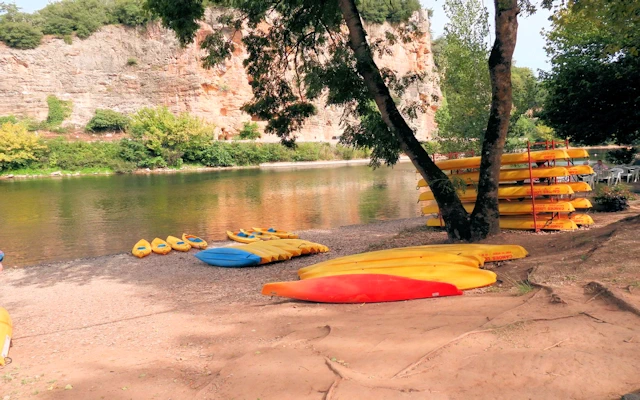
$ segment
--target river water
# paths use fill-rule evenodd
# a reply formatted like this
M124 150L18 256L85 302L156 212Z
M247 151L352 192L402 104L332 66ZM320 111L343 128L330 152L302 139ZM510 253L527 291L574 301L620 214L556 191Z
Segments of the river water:
M298 169L250 169L189 173L71 177L0 181L0 249L6 253L4 266L26 266L40 263L128 252L139 239L144 238L150 241L155 237L180 236L185 232L200 236L207 240L222 240L226 238L225 231L256 226L274 226L281 229L294 230L329 228L378 220L413 217L420 215L417 199L415 168L409 163L402 163L393 168L384 167L374 170L365 165Z

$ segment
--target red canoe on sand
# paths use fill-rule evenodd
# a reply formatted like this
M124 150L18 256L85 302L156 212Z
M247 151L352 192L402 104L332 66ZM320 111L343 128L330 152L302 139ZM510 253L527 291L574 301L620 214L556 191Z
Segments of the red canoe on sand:
M436 297L461 295L462 291L458 290L454 285L447 283L417 280L403 277L379 274L356 274L331 276L296 281L269 283L264 285L262 291L263 295L284 297L307 301L330 303L368 303L398 301Z

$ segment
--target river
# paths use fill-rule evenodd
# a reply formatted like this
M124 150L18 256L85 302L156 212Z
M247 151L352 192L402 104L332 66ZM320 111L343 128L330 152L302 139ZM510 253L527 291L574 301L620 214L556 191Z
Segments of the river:
M19 266L128 252L140 238L151 241L154 237L181 236L184 231L213 241L225 239L227 230L260 226L271 226L289 230L324 229L379 220L420 216L417 198L415 168L409 163L401 163L393 168L384 167L374 170L364 165L298 169L250 169L189 173L68 177L0 181L0 249L6 253L4 267Z

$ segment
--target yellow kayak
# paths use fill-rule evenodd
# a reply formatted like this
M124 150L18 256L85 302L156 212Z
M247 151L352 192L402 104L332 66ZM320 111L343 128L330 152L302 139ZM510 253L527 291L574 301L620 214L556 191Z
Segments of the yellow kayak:
M569 219L576 223L576 225L580 226L583 225L592 225L595 223L593 219L590 215L586 214L575 214L575 213L571 215L570 214Z
M396 259L376 261L356 263L348 263L314 268L298 274L300 279L310 279L322 276L326 273L340 271L351 271L376 269L396 268L400 267L407 268L420 268L451 267L451 266L460 267L479 268L479 266L473 267L456 263L448 263L432 262L427 259L413 258L408 259Z
M7 310L1 307L0 308L0 366L5 366L5 359L8 355L12 334L13 327L11 318Z
M574 166L568 166L566 167L569 172L570 175L588 175L595 174L595 172L591 166L587 165L578 165Z
M569 186L573 189L574 192L587 192L592 191L591 187L588 183L584 182L565 182L567 183L562 183Z
M237 232L235 233L230 231L226 231L227 235L229 239L242 243L246 243L246 244L260 241L262 240L258 237L254 235L241 232Z
M147 241L144 239L142 239L135 244L132 251L132 254L137 257L142 258L151 254L151 244Z
M584 158L588 158L590 157L586 149L580 148L574 148L572 149L565 149L570 158L575 159Z
M441 252L447 252L460 255L469 255L471 254L478 255L488 262L500 261L523 258L529 254L523 246L515 245L503 245L481 244L439 244L437 245L428 245L405 248L409 249L417 248Z
M280 239L280 237L272 234L268 234L261 232L250 230L239 229L241 230L239 232L249 236L253 236L258 238L262 240L271 240Z
M537 196L568 195L574 194L574 190L569 185L563 184L544 185L534 184L534 188L533 193ZM530 185L524 185L520 186L500 186L498 190L498 197L502 199L515 198L519 198L531 196L531 189ZM462 201L469 200L475 200L477 197L477 192L475 188L470 187L465 190L458 190L458 196ZM419 197L419 201L424 201L435 200L433 193L431 190L420 193Z
M189 244L192 247L198 249L206 249L208 245L207 242L200 238L196 236L183 233L182 238L182 240Z
M151 247L153 252L157 254L165 255L169 253L171 250L171 248L167 242L159 238L155 238L151 243Z
M360 274L380 274L398 276L427 281L443 282L452 284L461 290L465 290L487 286L496 282L496 275L494 272L465 266L443 264L436 267L430 266L419 266L403 267L403 266L383 268L364 268L356 270L340 271L331 271L319 272L310 279L328 276Z
M506 216L500 218L499 224L501 229L526 230L534 230L536 226L542 230L574 230L578 228L575 222L570 219L552 219L540 218L536 220L536 224L534 224L532 216ZM432 218L427 220L427 226L434 227L444 227L443 222L441 222L439 218Z
M440 169L445 170L479 168L481 159L480 156L457 159L453 159L436 162L436 164ZM531 154L531 161L535 163L536 162L570 158L566 151L562 149L556 149L554 150L532 151ZM515 153L503 154L501 157L501 165L516 164L521 164L528 163L529 155L526 151L522 153Z
M564 167L540 167L538 168L532 168L531 175L534 179L558 177L561 176L569 176L568 170ZM499 182L522 181L529 179L529 168L519 168L517 169L500 169ZM465 173L448 175L449 179L462 181L467 184L474 184L478 182L479 172L469 172ZM424 179L420 179L418 183L418 187L428 187Z
M191 249L191 245L183 240L179 238L172 236L168 236L166 241L171 247L174 250L185 252L190 250Z
M274 228L259 228L253 227L252 229L255 231L277 236L284 239L298 239L298 235L295 234L287 231L278 230Z
M530 198L522 201L499 201L499 212L501 215L510 214L533 214L534 206ZM574 212L575 208L571 201L549 201L546 199L540 199L535 202L535 213L552 212ZM422 209L422 214L435 214L439 213L439 208L436 202L432 201L427 203ZM467 212L472 212L475 206L475 203L463 203L463 206Z

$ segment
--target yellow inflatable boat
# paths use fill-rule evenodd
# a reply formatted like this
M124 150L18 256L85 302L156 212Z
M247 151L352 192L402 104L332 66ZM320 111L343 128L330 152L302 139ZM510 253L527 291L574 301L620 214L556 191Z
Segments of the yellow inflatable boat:
M143 239L142 239L135 244L132 250L132 254L137 257L142 258L147 256L151 254L152 248L151 250L151 245L147 240Z
M574 191L568 184L560 184L544 185L536 184L535 183L533 193L537 196L573 195ZM498 190L498 197L502 199L519 198L531 196L532 191L530 185L523 185L521 186L500 186ZM477 197L477 192L475 188L470 187L465 190L458 190L458 196L462 201L471 200L475 200ZM420 193L419 197L419 201L424 201L435 200L433 193L430 190Z
M157 254L165 255L169 253L171 250L171 248L168 243L163 240L159 238L155 238L151 243L151 247L153 252Z
M577 225L572 219L557 219L537 218L535 225L532 216L501 216L500 218L499 225L501 229L526 230L534 230L536 227L541 230L574 230L578 229ZM431 218L426 221L427 226L434 227L444 227L444 222L437 218Z
M530 198L522 201L499 201L499 212L501 215L510 214L533 214L534 206ZM535 202L535 213L552 212L563 212L567 213L575 211L575 208L571 201L547 201L547 199L540 199ZM436 202L432 201L427 203L422 209L422 213L425 215L430 214L436 214L439 212L439 208ZM475 203L463 203L463 206L467 212L472 212L475 206Z
M538 168L532 168L531 175L534 179L550 178L570 175L566 167L540 167ZM519 169L500 169L499 182L523 181L529 179L529 168L521 168ZM454 180L459 180L469 185L477 183L479 178L479 172L469 172L465 173L448 175L449 179ZM424 179L420 179L418 183L418 187L429 187Z
M7 310L1 307L0 308L0 366L4 366L6 363L5 359L7 358L9 350L11 343L12 331L13 327L11 318Z
M200 238L196 236L183 233L182 238L182 240L188 243L191 247L199 249L206 249L208 245L207 242Z
M298 239L298 235L287 231L278 230L274 228L259 228L253 227L252 229L255 231L277 236L284 239Z
M479 157L472 157L446 160L437 162L435 163L440 169L444 170L467 169L480 167L481 158ZM531 153L531 159L532 163L543 161L547 161L561 159L566 159L570 158L569 154L563 149L557 149L553 150L533 151ZM503 154L501 157L501 165L516 164L524 164L528 163L529 156L527 152L520 153L513 153Z
M170 246L173 250L185 252L189 251L191 249L191 245L183 240L179 238L172 236L168 236L166 241Z

